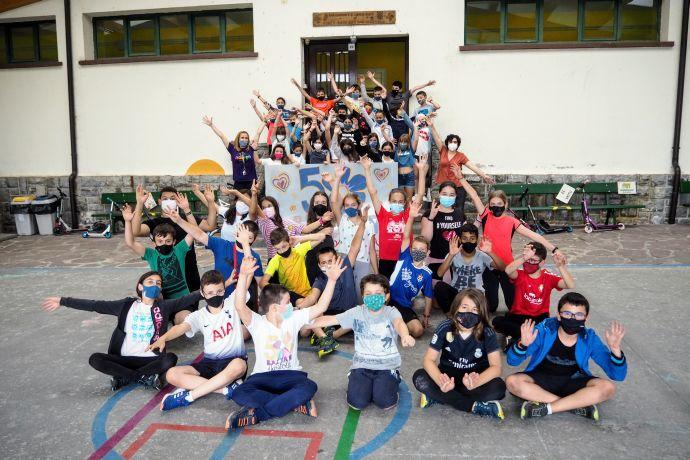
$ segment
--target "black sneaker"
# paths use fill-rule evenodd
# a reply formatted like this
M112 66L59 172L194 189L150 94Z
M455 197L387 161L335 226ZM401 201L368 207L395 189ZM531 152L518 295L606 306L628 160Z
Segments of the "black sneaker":
M111 376L110 381L111 386L111 390L114 392L132 383L129 378Z
M159 391L163 388L163 384L158 374L151 375L143 375L138 381L138 383L146 387L155 389Z
M328 335L322 339L320 345L319 349L317 353L318 357L321 358L331 353L337 349L339 345L332 336Z
M599 421L600 418L597 405L591 405L586 407L574 409L570 411L571 413L582 416L595 421Z
M237 410L233 412L227 417L225 427L227 431L257 424L258 420L255 414L255 409L244 406Z
M521 419L530 418L543 417L548 415L548 409L546 403L542 403L531 401L526 401L522 404L520 417Z

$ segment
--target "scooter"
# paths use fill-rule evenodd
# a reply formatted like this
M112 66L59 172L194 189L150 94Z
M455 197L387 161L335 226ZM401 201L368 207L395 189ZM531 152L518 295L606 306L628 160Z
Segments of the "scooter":
M544 219L537 219L529 202L525 202L533 223L529 224L529 228L539 234L553 234L567 232L573 232L573 227L569 225L561 226L552 226ZM530 189L526 187L519 199L521 203Z
M84 228L74 228L67 224L62 217L64 209L63 203L68 197L62 190L58 185L57 189L58 193L58 204L56 212L56 218L54 222L53 229L53 234L57 236L71 233L74 231L84 231Z
M578 190L582 190L582 211L583 219L585 224L584 229L585 233L591 233L594 231L601 231L624 230L626 226L622 223L612 224L602 224L598 223L590 216L586 194L585 186L589 182L588 180L581 183L577 188Z
M87 230L82 233L82 238L104 238L108 239L112 237L114 224L113 214L115 209L121 212L122 208L110 198L108 196L107 200L110 201L110 207L108 221L98 221L91 225Z

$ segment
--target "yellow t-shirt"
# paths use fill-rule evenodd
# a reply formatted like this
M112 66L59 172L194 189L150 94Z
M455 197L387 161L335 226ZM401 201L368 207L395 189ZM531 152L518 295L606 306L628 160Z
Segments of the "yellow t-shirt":
M309 296L311 288L307 275L305 259L305 254L313 248L309 242L305 242L293 247L290 255L287 259L279 255L275 255L269 262L264 274L271 276L277 271L280 284L289 290L294 292L303 297Z

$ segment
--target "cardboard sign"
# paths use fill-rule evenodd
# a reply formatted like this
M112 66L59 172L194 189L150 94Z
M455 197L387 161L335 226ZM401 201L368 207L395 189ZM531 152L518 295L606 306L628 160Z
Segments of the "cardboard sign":
M563 184L557 196L556 197L557 200L565 204L567 204L570 200L575 191L575 188L567 184Z
M265 181L266 195L274 197L278 201L282 216L289 217L298 222L305 222L310 199L315 192L322 191L330 195L331 191L331 184L322 180L321 173L330 172L334 177L334 165L314 165L297 166L291 165L266 165L265 170ZM380 199L386 202L390 190L398 186L397 163L373 163L371 167L371 176ZM349 163L341 180L340 189L341 197L350 192L357 194L362 201L371 205L371 201L366 189L366 181L361 164Z
M617 181L617 186L618 194L636 194L636 182L634 181L619 181L618 183Z

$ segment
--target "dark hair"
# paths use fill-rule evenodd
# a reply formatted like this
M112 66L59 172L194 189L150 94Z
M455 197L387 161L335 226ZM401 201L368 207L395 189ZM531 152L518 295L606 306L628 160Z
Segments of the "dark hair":
M444 142L445 146L448 147L448 144L453 140L457 140L458 146L462 145L461 144L461 137L455 134L448 134Z
M547 251L544 245L538 242L532 241L526 244L530 246L531 246L534 251L535 251L535 255L541 259L542 261L546 259L547 255Z
M459 334L459 323L455 317L463 300L467 297L478 307L480 320L478 324L474 327L473 332L475 339L480 341L484 339L484 328L489 326L489 320L486 297L483 292L475 288L468 288L459 292L454 299L450 307L450 312L449 312L455 333Z
M373 108L373 104L371 102L367 101L364 103L364 107L368 106L367 105Z
M377 85L373 89L374 92L378 91L382 91L383 89L382 87Z
M155 240L156 236L166 237L168 235L172 235L174 240L176 233L174 227L170 224L166 223L162 223L154 227L152 234Z
M392 82L391 86L397 86L402 89L403 85L401 81L397 80L396 80Z
M286 288L281 285L277 284L267 284L262 290L259 296L258 303L258 309L260 314L266 314L270 305L275 304L279 304L282 298L285 294L289 294L289 292Z
M354 162L358 161L359 156L356 150L356 147L352 139L346 138L340 141L340 147L343 152L347 157L349 161ZM345 153L344 148L346 146L350 146L351 150L347 153Z
M360 282L360 290L363 295L364 291L365 284L376 284L382 287L387 295L390 291L390 287L389 280L384 275L378 274L368 274L363 277Z
M387 146L389 146L391 149L391 154L395 152L395 147L392 142L387 141L382 144L381 149L383 152L383 148Z
M473 224L464 224L456 231L458 236L459 237L460 237L462 233L469 233L475 235L478 239L479 233L478 228Z
M287 131L284 124L279 125L281 126L276 126L275 130L275 134L277 135L280 134L287 135Z
M425 91L421 90L417 92L415 96L420 95L424 95L426 98L427 94Z
M357 90L359 89L359 86L356 84L351 84L347 87L348 89L353 88Z
M337 252L334 248L330 246L325 246L327 247L321 247L321 248L317 250L317 261L318 263L318 258L320 255L327 254L332 254L337 257Z
M457 195L457 190L456 185L454 182L450 181L445 181L441 183L439 187L439 196L441 191L442 190L447 187L451 187L456 193Z
M402 188L398 187L394 188L392 188L389 193L389 201L393 193L399 193L403 195L406 203L407 205L408 199L407 195L405 192Z
M233 204L229 206L225 214L225 221L229 224L234 224L237 219L237 215L236 206L238 201L240 201L237 197ZM242 189L237 191L244 195L249 195L250 191L246 189Z
M281 216L278 203L276 199L270 196L265 196L260 199L259 204L260 204L264 201L270 202L274 208L275 212L274 217L270 219L280 228L284 227L283 221Z
M315 213L314 208L314 201L317 196L321 196L325 197L327 210L326 212L331 211L330 198L326 193L321 191L316 191L312 196L310 200L309 205L307 219L307 223L310 224L319 220L319 216ZM329 227L333 226L331 221L325 223L324 227Z
M258 236L260 231L260 229L257 223L252 220L247 220L243 222L243 225L254 235L255 241Z
M161 188L159 193L160 193L161 196L163 193L170 192L176 194L178 193L178 191L175 187L171 186L166 186L162 188Z
M283 228L277 228L272 230L269 236L270 242L274 246L284 241L289 242L290 237L287 231Z
M284 145L280 143L277 143L273 145L272 151L270 157L272 160L276 160L275 155L277 149L281 149L283 151L283 155L280 160L281 165L282 164L291 164L291 162L287 155L287 150Z
M276 103L277 102L282 100L284 104L286 102L285 98L281 97L277 97L276 99Z
M324 87L318 87L316 90L317 93L320 92L326 93L326 91Z
M560 313L563 307L567 304L575 306L584 306L587 314L589 314L590 306L588 300L581 294L577 292L568 292L561 297L558 303L558 312Z
M142 297L142 292L139 288L139 284L143 284L143 283L148 277L156 275L157 276L161 278L161 283L162 281L162 277L158 271L148 271L141 275L138 280L136 285L135 286L135 291L138 297Z
M209 270L204 273L201 277L200 285L202 289L208 285L220 284L224 284L225 280L220 272L216 270Z

